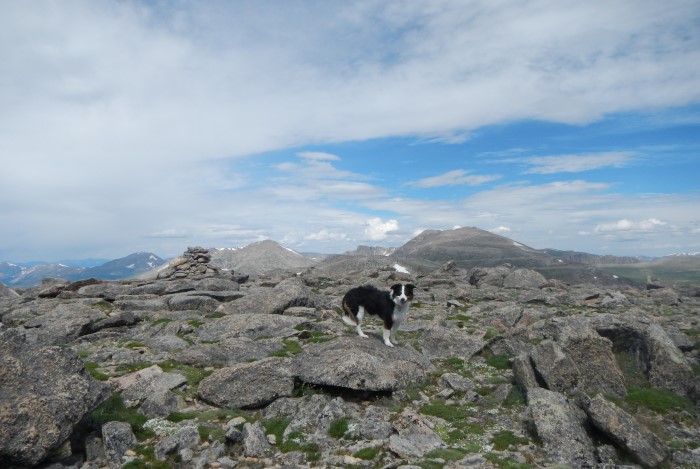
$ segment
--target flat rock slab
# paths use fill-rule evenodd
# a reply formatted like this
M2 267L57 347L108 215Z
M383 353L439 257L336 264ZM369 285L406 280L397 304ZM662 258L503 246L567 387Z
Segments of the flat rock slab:
M467 360L477 353L482 350L486 343L481 337L472 336L460 329L451 329L440 327L432 327L423 333L420 339L420 346L425 356L430 359L445 358L462 358ZM397 337L401 338L400 331Z
M245 337L253 339L276 337L286 337L298 334L299 331L293 328L307 321L306 319L279 315L264 315L252 313L253 314L238 314L224 317L210 321L198 328L196 332L199 337L204 340L219 340L237 337Z
M269 403L279 398L292 396L294 388L294 377L292 373L292 361L288 359L270 358L255 362L238 364L230 367L217 370L208 377L201 381L199 388L199 395L203 400L219 407L240 408L258 407Z
M392 348L385 346L379 338L344 337L329 342L308 346L296 359L296 375L301 381L312 384L343 387L355 390L374 391L392 391L405 388L415 382L424 380L426 373L432 370L432 366L428 360L407 344Z

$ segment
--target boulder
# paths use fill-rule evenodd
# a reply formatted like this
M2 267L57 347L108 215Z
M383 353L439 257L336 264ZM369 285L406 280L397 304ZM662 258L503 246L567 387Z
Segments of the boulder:
M566 354L558 344L551 340L545 340L536 346L531 353L532 362L536 371L546 384L547 388L553 391L566 393L571 392L577 388L581 380L580 373L576 365L568 354Z
M631 456L638 463L646 468L656 468L666 459L666 449L657 436L641 425L631 416L611 402L599 395L584 403L584 410L591 420L592 424L618 446Z
M178 352L175 358L178 362L196 366L229 366L240 363L263 359L267 357L272 353L280 349L280 340L270 339L253 340L247 337L233 338L225 338L215 344L202 344L192 345Z
M253 313L262 314L282 314L287 308L297 306L313 306L310 290L300 278L293 277L282 281L273 288L266 288L264 287L252 289L245 297L232 302L223 304L221 310L226 313L231 314Z
M608 338L612 342L614 351L625 352L639 358L638 366L651 385L669 390L684 395L690 395L697 384L696 378L692 368L672 339L661 326L654 322L616 315L596 315L592 321L592 325L600 335Z
M302 381L311 384L342 387L356 390L373 391L392 391L404 388L415 382L424 380L426 372L433 370L430 362L412 348L406 345L392 348L388 347L377 337L364 338L352 336L309 346L295 358L296 375Z
M173 434L168 436L156 444L154 450L154 455L157 459L162 461L166 460L168 456L176 454L186 448L194 449L198 446L200 438L198 430L195 426L185 426Z
M55 347L37 347L28 343L22 331L10 329L0 331L0 420L0 459L19 465L35 465L67 440L76 424L110 395L110 389L106 384L96 381L84 370L83 363L72 351Z
M612 350L612 342L608 339L601 336L590 327L582 321L574 319L559 324L556 336L557 342L562 349L572 360L575 364L580 376L580 385L586 392L593 393L597 392L622 398L626 397L626 387L623 374L619 367Z
M467 360L477 353L484 347L485 343L480 336L469 335L463 329L450 329L438 326L427 329L421 336L419 342L423 354L429 359L458 357ZM400 330L397 335L400 341L401 335Z
M103 443L108 465L110 469L120 469L125 462L124 457L128 451L138 443L130 425L126 422L114 421L106 422L102 427L102 433Z
M420 414L406 407L394 423L394 427L398 433L390 436L389 441L389 449L398 455L403 458L420 458L430 451L446 446L445 442L430 427Z
M563 394L541 388L530 388L527 395L528 413L533 430L542 443L544 450L555 463L566 464L575 467L584 467L591 462L596 460L593 445L582 423L585 417L580 409L569 402Z
M292 396L294 388L294 377L291 370L292 364L290 359L268 358L257 362L237 364L231 367L219 369L199 383L199 394L201 399L219 407L238 408L258 407L269 403L278 398Z
M258 421L253 424L249 423L245 423L242 430L243 446L243 452L246 457L263 457L269 453L271 448L266 436L264 428Z

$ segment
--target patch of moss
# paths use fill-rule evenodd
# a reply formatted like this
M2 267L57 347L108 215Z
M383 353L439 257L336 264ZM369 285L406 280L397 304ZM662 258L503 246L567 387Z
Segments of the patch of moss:
M423 461L418 461L414 464L416 465L422 469L441 469L444 467L444 463L442 463L437 461L425 460L421 460Z
M679 410L694 411L694 406L690 400L665 389L646 387L629 387L626 401L631 404L646 407L660 414L666 414L675 410Z
M426 458L439 459L450 461L457 461L462 459L466 455L466 451L460 449L450 448L444 449L436 449L429 452L425 456Z
M525 397L520 389L516 386L512 386L511 390L505 399L503 403L504 406L523 406L527 403Z
M205 318L212 319L220 318L226 316L226 314L221 312L215 312L213 313L212 313L205 315Z
M99 364L92 362L85 362L84 365L85 370L95 379L99 381L107 381L109 377L108 375L98 370Z
M365 460L371 460L375 458L380 451L380 448L364 448L353 453L354 457Z
M181 422L187 420L197 420L201 422L213 422L211 421L225 422L242 414L241 410L233 409L219 409L203 412L172 412L165 418L172 422Z
M200 438L200 440L205 441L217 441L222 443L225 442L225 432L221 426L202 425L197 427Z
M514 433L508 430L504 430L494 434L491 441L492 441L494 449L498 451L502 451L508 449L511 445L524 444L528 443L528 440L525 438L516 436Z
M329 436L336 438L343 438L349 429L349 419L345 417L338 419L331 422L328 432Z
M284 340L283 343L284 347L277 351L273 352L268 355L271 357L289 357L294 356L302 352L302 348L299 342L295 340Z
M185 376L189 385L196 386L205 378L211 374L214 370L206 370L194 367L172 360L167 360L158 364L165 372L179 372Z
M114 394L97 407L90 415L93 421L100 427L104 424L111 421L119 421L128 423L138 440L142 441L155 435L153 431L143 428L144 423L148 420L146 417L135 409L127 408L120 394Z
M434 399L429 404L423 405L420 409L421 413L441 418L449 422L452 422L465 419L471 416L471 411L463 406L456 406L445 404L444 399Z
M167 318L162 318L157 320L152 323L153 326L157 325L166 324L172 322L172 320Z
M286 453L292 451L300 451L304 452L307 460L311 462L320 460L320 447L314 443L307 443L305 435L300 432L296 431L290 433L285 441L279 446L281 453Z
M489 340L499 335L499 331L496 329L492 327L487 327L485 333L483 337L484 340Z
M135 363L131 363L118 365L115 369L115 371L119 376L138 371L152 366L152 363L146 362L139 362Z
M111 312L114 308L113 304L105 300L102 300L94 304L94 306L100 309L104 312L107 313Z
M144 348L148 346L144 343L140 341L131 341L127 343L126 342L125 347L133 349L138 348Z
M283 441L283 436L284 432L289 424L291 420L283 418L273 418L275 419L264 420L261 422L266 431L266 434L274 434L278 443Z
M197 319L193 319L188 321L188 324L195 328L197 328L205 324L205 322L201 320Z
M511 368L511 357L507 355L494 355L486 359L486 364L494 368L501 370L505 370Z

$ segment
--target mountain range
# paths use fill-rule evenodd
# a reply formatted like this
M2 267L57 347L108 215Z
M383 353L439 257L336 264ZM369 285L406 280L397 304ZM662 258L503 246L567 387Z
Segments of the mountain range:
M130 278L151 270L167 262L153 253L140 252L131 254L125 257L105 262L93 267L84 267L60 263L38 264L27 267L23 265L5 262L0 262L0 281L9 286L16 288L28 288L38 285L45 278L55 278L73 281L89 278L97 278L111 280Z
M674 281L685 280L676 273L692 273L684 279L694 284L700 267L700 253L675 254L656 259L591 254L582 252L548 249L538 250L508 238L478 228L471 227L449 230L425 230L399 248L359 245L356 250L336 255L322 255L297 252L271 240L260 241L241 248L209 248L211 264L221 269L249 275L257 275L274 270L302 271L313 266L319 270L361 270L370 265L380 265L408 270L417 274L428 272L451 260L460 268L492 267L506 264L536 270L548 278L554 278L568 283L639 284L648 276L661 272ZM91 277L112 280L136 277L147 278L168 262L153 253L141 252L90 267L82 266L96 260L74 261L70 264L62 263L46 264L32 263L28 265L0 262L0 282L14 288L27 288L37 285L45 278L56 278L74 281Z

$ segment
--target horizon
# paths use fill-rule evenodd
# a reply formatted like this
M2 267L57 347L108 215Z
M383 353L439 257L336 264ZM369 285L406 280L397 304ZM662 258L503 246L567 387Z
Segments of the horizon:
M361 245L399 247L423 230L473 226L538 249L555 249L604 255L657 257L700 250L700 13L695 1L678 0L662 5L655 1L512 3L434 1L424 2L213 2L77 0L38 5L27 2L1 3L0 80L0 261L19 263L76 259L117 259L136 252L152 252L165 259L180 255L189 246L242 247L267 238L300 252L341 253Z

